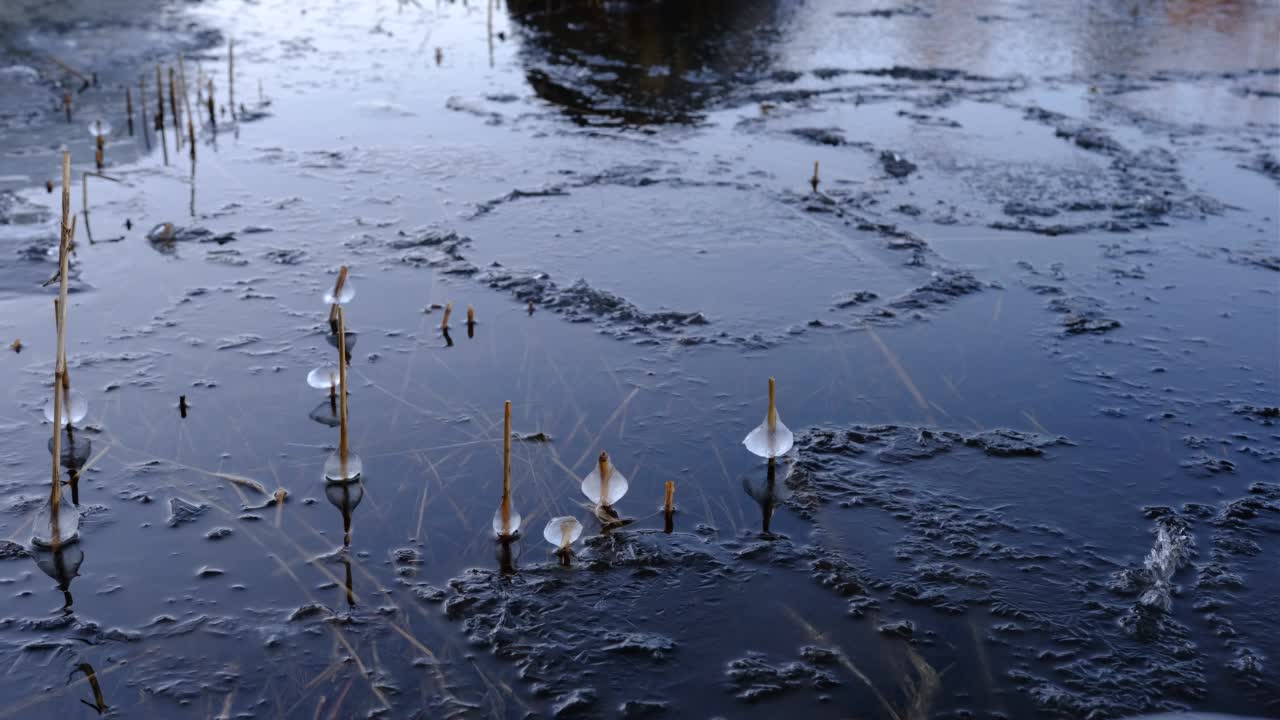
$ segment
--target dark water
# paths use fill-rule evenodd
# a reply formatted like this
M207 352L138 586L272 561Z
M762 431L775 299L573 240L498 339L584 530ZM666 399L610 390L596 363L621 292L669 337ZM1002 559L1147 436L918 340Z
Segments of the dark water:
M509 2L243 3L218 1L117 11L23 7L2 25L0 320L8 377L1 423L0 547L0 717L726 717L1113 717L1180 708L1275 717L1280 533L1280 328L1279 283L1280 14L1268 3L1207 3ZM55 355L47 278L56 270L56 146L70 141L79 172L92 169L87 123L99 112L112 124L106 182L92 178L73 263L68 366L90 409L74 436L91 459L77 473L83 538L59 556L26 552L34 513L48 493L50 426L41 419ZM226 106L226 38L235 38L237 121L200 122L196 163L170 142L168 159L125 131L122 87L184 51L189 75L212 76ZM321 468L339 439L327 397L303 381L310 368L335 361L321 297L342 263L352 266L350 441L365 463L359 486L326 489ZM513 401L514 431L551 437L514 443L513 498L529 532L505 552L489 528L501 491L502 401ZM604 449L632 484L617 510L633 523L603 535L577 486ZM739 442L763 417L769 375L798 446L773 474ZM560 567L540 533L548 518L567 513L587 525L572 568ZM665 481L677 483L674 533L662 532ZM149 243L146 232L163 221L177 225L176 241ZM62 87L77 92L73 125L62 116ZM99 81L86 89L47 54ZM439 333L443 303L454 305L449 339Z

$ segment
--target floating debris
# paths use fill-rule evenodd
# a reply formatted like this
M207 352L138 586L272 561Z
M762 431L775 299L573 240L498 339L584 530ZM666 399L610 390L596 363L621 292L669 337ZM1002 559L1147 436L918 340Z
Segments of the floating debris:
M587 496L590 501L600 507L606 507L611 506L617 502L625 495L629 488L629 483L623 475L611 466L607 452L601 452L599 457L597 466L581 483L582 492Z
M794 435L780 419L776 407L775 396L776 380L769 377L768 409L765 421L744 438L743 443L749 451L761 457L772 459L787 453L794 445Z

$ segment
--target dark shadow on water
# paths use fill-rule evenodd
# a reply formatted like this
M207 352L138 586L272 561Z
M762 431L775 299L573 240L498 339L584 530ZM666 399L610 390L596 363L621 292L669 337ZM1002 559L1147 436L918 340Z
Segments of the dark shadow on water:
M771 65L770 49L789 5L775 0L716 0L708 2L618 2L510 0L508 13L525 31L521 55L529 84L540 97L558 106L576 122L585 125L637 125L698 122L704 110L718 102L732 87L767 74Z

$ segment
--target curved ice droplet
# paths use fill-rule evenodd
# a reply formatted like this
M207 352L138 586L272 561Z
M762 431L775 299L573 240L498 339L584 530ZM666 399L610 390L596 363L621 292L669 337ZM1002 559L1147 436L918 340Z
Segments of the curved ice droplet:
M508 537L513 536L518 533L522 521L522 517L512 506L509 511L509 524L507 528L503 528L502 509L500 506L493 517L492 525L495 534L499 537Z
M346 464L342 462L339 452L333 452L326 461L324 467L324 477L329 482L349 482L359 479L362 473L362 462L358 454L348 451Z
M579 539L583 531L583 525L574 517L568 516L550 518L544 529L544 538L551 544L562 550L567 548Z
M344 283L339 293L335 296L332 288L327 289L324 296L324 300L325 304L330 305L337 304L344 305L350 302L353 298L355 294L355 289L349 277Z
M68 425L68 418L73 424L81 421L87 415L87 402L84 396L76 390L71 390L63 400L62 415L60 425L64 426ZM47 422L54 422L54 399L52 395L47 401L43 409L44 415Z
M608 498L601 499L601 481L599 467L595 468L581 483L582 492L594 503L598 505L612 505L618 502L627 492L629 488L629 482L614 466L610 465L610 472L608 482Z
M794 446L794 435L779 418L773 431L769 430L767 420L748 434L744 439L743 443L749 451L758 456L765 458L776 458L788 452Z
M58 544L63 545L75 542L79 537L79 529L81 517L80 512L76 506L67 499L63 499L59 504L57 516L58 521L56 531ZM42 505L35 518L33 528L32 544L39 548L46 548L53 547L55 531L53 520L52 503L48 501Z
M321 366L310 371L307 376L307 382L310 387L318 389L329 389L340 387L341 382L339 368L332 366Z
M93 137L105 137L109 135L112 129L111 123L99 119L88 124L88 128L89 134Z

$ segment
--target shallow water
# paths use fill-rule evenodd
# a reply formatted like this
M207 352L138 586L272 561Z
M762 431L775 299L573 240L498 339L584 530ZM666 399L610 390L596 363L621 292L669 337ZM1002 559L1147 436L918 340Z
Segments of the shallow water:
M1172 709L1279 715L1276 543L1280 528L1280 306L1279 14L1268 3L890 4L846 2L600 3L297 3L212 1L107 17L25 15L0 28L6 115L0 127L0 334L22 348L4 355L0 499L0 618L0 717L134 716L175 717L850 717L1110 717ZM92 444L78 483L82 539L59 558L25 552L49 475L49 425L42 421L55 352L46 279L56 271L56 144L72 142L77 175L93 166L81 107L112 122L105 173L121 182L91 180L72 267L67 360L90 413L75 436ZM122 86L182 51L227 104L225 38L235 38L238 121L201 122L195 162L169 138L168 159L124 130ZM321 299L342 264L351 265L350 443L365 465L360 487L326 492L321 469L339 441L327 392L306 385L308 371L337 361ZM617 511L632 523L603 534L578 486L604 449L631 484ZM764 418L769 375L798 446L773 473L739 443ZM502 401L513 401L513 499L525 536L504 553L489 528L501 495ZM547 519L569 513L587 526L571 567L561 567L540 533ZM98 74L67 125L54 83L80 84L41 53ZM660 506L669 479L679 508L668 536ZM443 304L454 305L449 337L439 332Z

